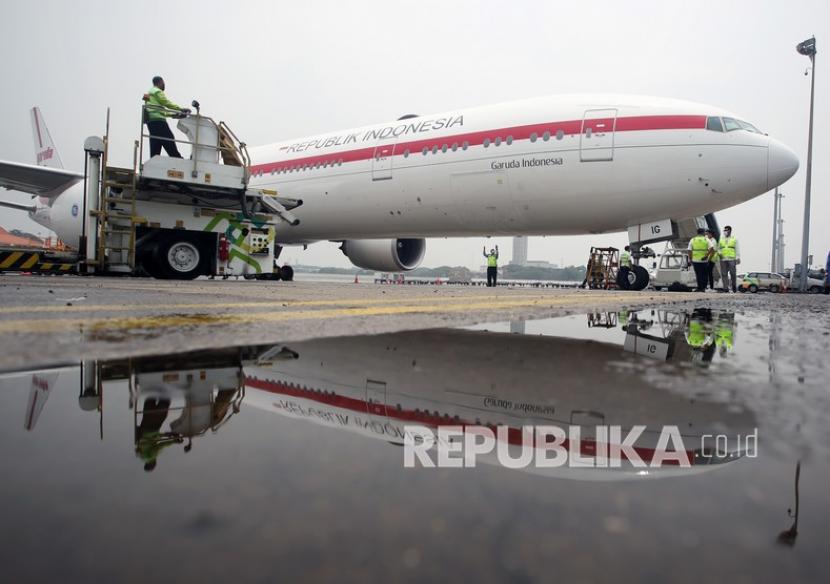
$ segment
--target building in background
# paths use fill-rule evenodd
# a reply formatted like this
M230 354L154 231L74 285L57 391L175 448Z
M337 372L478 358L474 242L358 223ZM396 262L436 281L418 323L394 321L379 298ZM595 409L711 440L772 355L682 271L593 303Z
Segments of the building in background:
M13 230L10 232L0 226L0 246L10 247L33 248L44 248L44 241L31 234L17 230Z
M527 264L528 246L528 241L527 237L521 236L517 236L513 238L513 244L511 265L516 265L523 266Z

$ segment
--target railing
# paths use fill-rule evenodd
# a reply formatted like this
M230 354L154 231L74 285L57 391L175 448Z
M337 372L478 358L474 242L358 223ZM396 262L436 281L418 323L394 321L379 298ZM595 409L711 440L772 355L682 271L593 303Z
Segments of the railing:
M139 163L139 173L143 168L144 161L143 152L145 140L152 138L168 143L185 144L191 146L191 156L193 163L193 172L196 172L197 158L193 155L196 148L205 148L217 151L220 159L225 165L242 167L243 171L243 183L247 186L249 179L251 162L247 147L223 121L216 122L213 118L201 115L197 108L196 114L188 113L159 106L142 104L141 126L138 157ZM196 119L196 135L194 140L162 138L157 136L151 136L150 132L145 130L145 124L149 119L149 112L160 113L164 114L166 118L181 119L191 117ZM213 145L199 142L198 129L201 125L201 120L206 120L216 128L218 133L217 143Z

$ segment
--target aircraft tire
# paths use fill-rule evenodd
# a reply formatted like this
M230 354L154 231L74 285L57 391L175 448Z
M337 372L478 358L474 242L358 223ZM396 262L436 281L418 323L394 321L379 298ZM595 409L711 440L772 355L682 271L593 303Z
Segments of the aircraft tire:
M647 287L650 279L648 272L643 266L636 265L631 268L630 274L634 276L633 283L629 277L629 286L627 289L638 291L643 290Z
M618 273L616 282L618 289L623 290L630 290L631 285L633 270L629 270L626 277L623 276L623 274Z

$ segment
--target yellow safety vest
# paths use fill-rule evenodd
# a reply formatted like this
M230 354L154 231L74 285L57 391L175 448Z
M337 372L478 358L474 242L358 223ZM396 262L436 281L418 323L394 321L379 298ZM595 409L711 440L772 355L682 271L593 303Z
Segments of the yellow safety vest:
M689 330L687 338L687 342L691 347L698 348L703 346L706 341L706 335L704 326L701 322L695 321L691 321L689 324Z
M621 254L620 259L620 264L621 266L630 267L631 265L631 256L629 252L625 251L624 250Z
M731 236L729 237L722 237L719 242L720 253L721 257L725 260L732 260L736 259L736 248L737 242L735 237Z
M719 327L716 332L716 337L715 342L718 347L726 345L727 349L731 349L733 345L733 332L730 328L726 327Z
M705 261L709 249L707 240L704 236L698 235L691 239L692 257L692 262L701 262Z
M181 110L182 108L168 99L163 90L154 86L147 92L148 98L145 106L148 121L155 121L164 120L173 114L168 110Z
M487 257L487 263L488 267L497 267L497 262L498 256L495 254L488 254Z

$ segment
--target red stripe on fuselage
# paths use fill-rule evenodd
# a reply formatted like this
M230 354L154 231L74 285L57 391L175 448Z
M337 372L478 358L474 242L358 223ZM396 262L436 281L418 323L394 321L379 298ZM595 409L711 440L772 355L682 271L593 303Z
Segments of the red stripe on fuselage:
M590 128L592 132L615 131L638 131L661 130L706 129L706 116L694 115L655 115L614 118L603 118L584 120L576 120L536 124L493 129L484 131L444 136L437 136L425 139L395 143L387 140L377 146L394 146L393 156L402 156L406 150L411 154L420 154L424 148L431 150L435 148L441 149L445 145L450 149L454 143L459 149L466 142L468 147L482 145L486 139L493 141L497 138L504 142L509 136L513 141L528 140L534 133L540 141L546 132L550 132L550 139L555 139L556 134L561 130L564 135L578 135ZM307 166L325 165L369 160L374 157L376 146L304 157L281 161L252 165L250 170L255 173L265 173L276 172Z
M389 406L385 404L370 402L344 396L334 393L300 387L285 383L245 376L245 385L270 393L295 397L359 413L380 416L400 421L436 427L447 426L481 426L482 424L461 420L458 416L442 415L435 411L407 410L397 406ZM580 441L580 454L587 456L596 456L596 441L584 439ZM508 427L508 443L520 446L523 441L522 428ZM655 449L636 446L632 448L644 462L650 463L656 453ZM694 452L686 450L686 454L691 464L695 463ZM668 466L677 466L678 462L674 460L667 460L662 463ZM491 424L484 424L496 433L498 427ZM569 441L566 439L561 447L569 450Z

